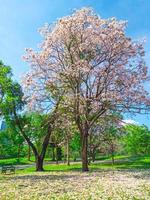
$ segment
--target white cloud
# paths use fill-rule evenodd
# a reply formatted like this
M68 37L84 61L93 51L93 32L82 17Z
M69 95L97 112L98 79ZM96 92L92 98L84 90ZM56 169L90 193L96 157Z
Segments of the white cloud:
M135 125L139 124L137 121L130 119L125 119L127 120L122 120L121 125L126 126L124 125L131 124Z

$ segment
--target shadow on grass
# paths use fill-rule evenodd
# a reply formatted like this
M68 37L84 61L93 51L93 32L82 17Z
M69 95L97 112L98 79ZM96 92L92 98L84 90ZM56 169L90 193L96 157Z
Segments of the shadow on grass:
M44 174L44 171L42 175L37 174L33 175L34 174L29 175L19 176L11 177L11 179L16 180L29 180L33 181L44 180L64 180L71 179L75 179L79 177L78 175L73 175L67 174L67 173L63 175L64 174L60 175L55 175L49 174L51 175Z
M100 178L101 176L102 178L105 173L110 173L115 176L117 172L118 173L122 173L124 174L129 172L130 174L131 172L130 177L133 177L137 179L150 179L150 171L148 170L141 170L138 168L120 168L120 166L117 170L117 168L113 169L112 168L102 169L94 167L92 168L91 168L89 172L84 173L83 172L81 177L81 173L74 173L72 174L68 172L82 172L81 169L77 168L71 168L68 170L45 170L45 171L40 173L36 172L29 174L23 174L23 176L20 175L16 176L10 177L11 181L13 179L14 181L19 180L29 180L33 182L39 181L41 180L45 181L62 180L68 181L79 180L83 178L89 178L89 174L92 178L92 174L94 173L94 177L96 172L96 176ZM47 172L63 172L65 173L51 174L47 174ZM128 174L127 175L128 177Z

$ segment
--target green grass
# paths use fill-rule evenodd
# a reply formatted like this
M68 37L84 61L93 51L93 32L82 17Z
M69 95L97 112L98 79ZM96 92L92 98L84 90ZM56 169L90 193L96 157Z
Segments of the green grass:
M26 158L21 157L19 160L16 158L1 159L0 160L0 166L5 165L22 165L33 164L35 162L35 158L33 155L30 159L30 161L27 161L29 160L25 157ZM50 161L50 158L45 158L45 161Z
M53 164L45 165L44 168L45 172L64 171L80 171L81 169L81 164L77 163L73 164L70 164L72 165L68 166L65 164ZM24 169L22 170L17 170L17 172L18 174L31 173L35 172L35 167L31 167L29 168Z
M145 169L150 169L150 156L116 156L114 165L112 165L111 160L110 158L106 159L102 162L98 163L93 163L89 165L90 171L105 170L121 170L126 169L126 170ZM69 166L68 166L65 164L49 164L44 166L44 168L46 172L55 171L81 171L81 163L74 163ZM35 172L35 167L31 167L23 170L18 170L17 173L28 173Z
M27 158L20 158L19 160L16 158L11 158L7 159L0 159L0 166L5 165L11 165L9 164L15 165L19 165L17 164L24 165L34 163L32 162L34 161L32 157L30 162L29 160L28 162Z
M115 159L115 163L113 166L112 163L111 164L110 159L104 161L106 162L99 164L92 164L91 168L94 169L94 168L97 169L118 169L116 170L121 169L150 169L150 155L147 155L143 156L116 156Z
M91 163L89 166L89 167L91 171L100 170L118 170L127 169L131 170L140 169L150 169L150 155L146 155L148 156L116 156L115 159L115 163L113 166L110 157L104 157L100 159L99 163ZM74 163L69 166L68 166L65 164L48 164L44 166L45 171L80 171L81 169L81 163L79 162L75 163ZM13 164L13 165L20 164L22 165L29 164L33 163L34 159L32 156L32 162L30 162L26 159L28 158L21 158L19 164L18 162L17 158L0 160L0 166L4 165ZM35 167L31 167L21 170L17 170L17 174L24 173L30 173L35 171Z

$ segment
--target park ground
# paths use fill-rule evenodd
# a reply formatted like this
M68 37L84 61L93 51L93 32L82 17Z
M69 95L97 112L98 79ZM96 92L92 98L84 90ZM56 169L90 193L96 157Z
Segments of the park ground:
M45 172L35 172L35 168L32 162L28 163L24 158L20 162L20 168L18 167L19 165L16 165L17 169L15 175L0 175L0 200L35 200L55 199L62 200L128 200L150 200L150 156L139 156L133 157L121 156L117 156L116 159L116 163L112 166L110 158L103 158L95 163L90 165L90 171L85 173L81 173L81 163L74 163L69 166L63 163L56 165L45 162ZM1 160L0 165L8 164L11 162L14 164L18 164L15 159ZM25 168L21 168L23 165Z

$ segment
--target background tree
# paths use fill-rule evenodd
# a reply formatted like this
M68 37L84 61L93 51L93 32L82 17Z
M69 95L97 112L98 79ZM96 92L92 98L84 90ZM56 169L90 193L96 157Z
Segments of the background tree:
M96 154L97 152L101 152L106 154L110 154L112 158L112 162L114 163L114 155L116 150L118 150L119 145L120 147L120 141L119 143L120 138L122 138L124 132L121 125L120 125L123 119L123 118L119 113L113 112L108 113L104 116L98 119L96 124L92 127L90 131L89 144L89 159L92 158L93 163L95 160Z
M15 125L15 120L14 113L17 113L17 111L21 111L23 107L25 102L23 101L22 100L23 93L22 93L20 85L16 82L12 80L12 74L11 69L10 67L3 64L1 60L0 65L0 116L3 118L6 125L5 131L4 129L3 132L4 136L5 134L5 138L9 139L7 142L9 143L11 141L18 145L18 160L20 156L21 146L22 142L23 144L23 139L20 135L20 131Z
M68 161L67 162L67 165L70 165L71 147L71 141L75 132L77 129L77 127L76 127L72 117L69 112L68 112L63 108L61 109L60 110L60 117L57 119L56 124L57 128L54 130L53 135L53 139L54 137L56 142L56 137L57 139L57 144L55 143L55 146L59 145L57 147L64 146L64 160Z
M115 160L114 161L115 154L118 149L120 145L119 144L120 141L119 141L122 135L122 131L117 127L112 124L113 125L111 125L108 127L107 128L104 136L104 140L103 145L106 153L110 154L112 159L112 164L114 164Z
M26 154L24 146L24 140L18 133L14 128L10 127L7 124L7 128L3 130L0 131L0 158L17 158L19 163L19 161L21 156L25 156Z
M150 153L150 133L149 129L145 126L133 125L130 124L125 126L125 131L126 133L124 137L123 138L123 143L125 151L129 154L136 155L141 154L145 155Z
M81 144L80 135L78 130L74 130L74 133L70 142L71 155L72 155L74 161L78 160L76 159L79 158L81 157Z
M62 147L64 144L64 132L61 128L57 126L53 131L51 136L50 143L53 149L52 148L53 152L53 159L51 160L56 160L57 165L59 160L60 162L62 159Z

